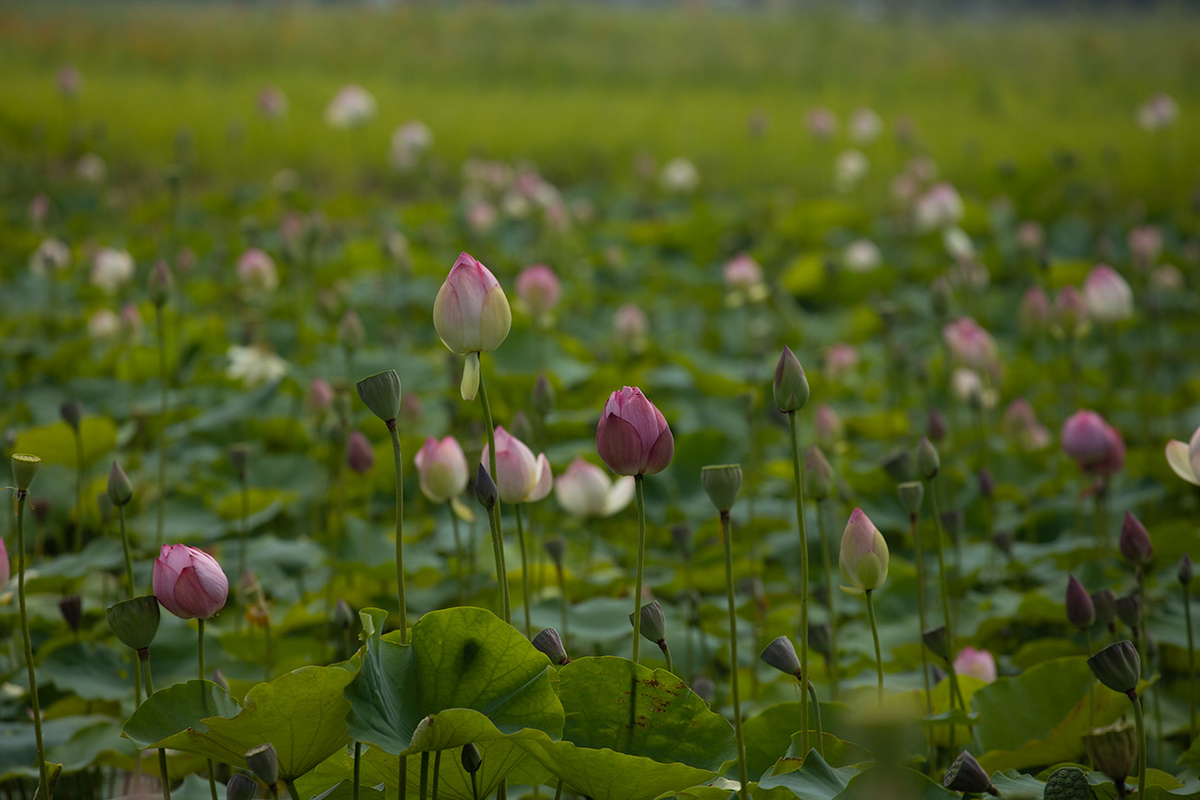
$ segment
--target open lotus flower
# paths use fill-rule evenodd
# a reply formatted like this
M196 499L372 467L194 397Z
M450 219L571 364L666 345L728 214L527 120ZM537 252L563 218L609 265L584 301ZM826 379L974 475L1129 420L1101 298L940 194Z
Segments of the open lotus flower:
M531 449L501 426L495 428L496 460L496 473L495 480L501 501L512 504L535 502L548 495L553 485L553 478L551 468L544 452L535 458ZM485 444L479 461L486 469L490 462L490 448Z
M1172 440L1167 443L1165 451L1168 464L1177 476L1190 483L1200 486L1200 428L1196 428L1188 444L1178 440Z
M569 466L555 481L555 495L560 506L573 516L581 518L598 517L608 517L624 509L632 501L635 490L635 482L632 476L624 476L614 481L598 466L578 457Z
M183 619L208 619L222 609L227 599L229 586L227 577L218 563L212 556L196 548L181 544L163 546L160 555L155 561L153 567L153 591L161 605L173 614Z

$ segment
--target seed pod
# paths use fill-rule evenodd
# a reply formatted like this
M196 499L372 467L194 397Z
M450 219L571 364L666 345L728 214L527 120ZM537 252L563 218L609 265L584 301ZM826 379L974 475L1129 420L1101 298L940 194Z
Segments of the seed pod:
M919 513L923 500L923 484L918 481L907 481L900 484L897 488L898 494L902 505L911 518L915 518Z
M716 509L723 514L727 514L731 509L738 495L742 482L742 471L740 465L736 464L708 466L702 468L701 474L702 484Z
M656 600L641 606L640 612L641 617L640 626L640 633L642 637L661 646L665 641L665 615L660 603ZM634 620L632 612L629 616L631 626Z
M110 627L120 642L135 650L142 650L148 648L154 639L159 625L161 613L159 603L154 595L146 595L113 604L105 612Z
M935 655L944 659L948 658L949 648L949 644L945 626L938 626L925 630L922 634L922 640L926 647Z
M1082 737L1088 755L1096 770L1108 776L1119 786L1123 786L1126 779L1134 770L1137 760L1139 744L1135 726L1127 722L1118 722L1109 726L1092 730Z
M1087 663L1098 680L1112 690L1127 694L1135 692L1141 670L1140 659L1135 646L1128 640L1123 640L1110 645L1089 658Z
M801 665L793 644L787 636L780 636L768 644L760 656L761 660L783 673L800 677Z
M1074 767L1064 767L1051 774L1047 780L1043 795L1044 800L1090 800L1091 794L1086 775L1081 769Z
M998 797L999 793L982 767L972 754L964 749L947 771L943 779L943 786L954 791L979 794L987 793Z
M548 657L553 664L564 665L570 661L565 650L563 643L556 629L552 628L545 628L532 639L533 646Z
M247 767L261 780L269 786L274 785L278 779L278 760L276 751L272 744L266 743L246 751L245 756Z
M912 455L905 449L888 455L881 462L881 466L887 475L898 483L912 481L916 476Z

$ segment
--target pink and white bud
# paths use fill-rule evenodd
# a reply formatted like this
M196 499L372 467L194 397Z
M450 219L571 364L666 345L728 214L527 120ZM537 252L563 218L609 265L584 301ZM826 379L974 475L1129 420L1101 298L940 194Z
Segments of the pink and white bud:
M153 566L153 590L160 604L174 615L183 619L209 619L222 609L227 599L229 585L227 577L216 560L210 555L196 548L181 544L163 546Z
M852 585L840 587L848 593L859 594L878 589L886 581L889 562L889 549L882 535L861 508L855 508L850 517L841 539L839 564L842 575Z
M995 342L990 334L971 318L962 317L943 327L943 339L955 360L963 365L980 372L994 372L998 366L998 350Z
M745 253L739 253L724 264L723 269L723 277L726 288L733 291L747 292L761 284L763 280L762 268L753 257Z
M328 381L320 377L315 377L310 384L306 399L306 407L309 413L316 415L322 415L332 409L334 397L334 389Z
M459 355L475 352L491 352L498 348L507 336L511 327L511 310L506 295L491 271L468 253L462 252L455 262L436 297L433 312L433 321L439 336L448 349Z
M615 341L624 348L636 353L642 351L646 345L649 327L649 320L646 314L637 306L631 303L627 303L618 308L613 317L613 329Z
M567 470L556 479L554 486L555 496L560 506L571 515L580 518L608 517L624 509L634 497L635 481L632 476L623 476L614 481L600 468L578 456L569 466Z
M126 251L113 248L102 248L95 253L90 274L90 282L107 294L112 295L117 293L119 289L131 280L135 271L135 264L131 255Z
M1127 241L1131 256L1136 266L1142 269L1150 268L1157 263L1163 248L1163 238L1162 233L1158 228L1148 225L1139 225L1130 230Z
M438 503L446 502L461 495L466 489L469 478L469 467L464 453L460 445L453 436L447 436L440 440L429 437L414 458L419 478L419 485L422 492L431 502Z
M958 224L964 214L965 210L962 198L951 184L943 182L934 185L917 199L914 212L915 216L914 221L918 231L924 232L944 229Z
M543 453L535 457L529 447L506 431L501 425L495 428L496 460L497 476L493 476L502 502L512 504L534 502L546 496L552 488L552 475L548 461ZM479 461L486 469L490 469L490 448L485 444Z
M1088 273L1083 286L1083 295L1089 318L1101 323L1113 323L1128 319L1133 316L1133 295L1130 286L1114 269L1104 264L1098 264Z
M40 276L65 270L71 263L71 252L69 247L60 240L53 238L47 238L40 243L30 258L29 267L32 273Z
M1069 417L1064 424L1061 435L1062 448L1065 454L1075 460L1084 471L1101 476L1107 476L1115 473L1123 467L1125 459L1125 446L1120 433L1095 412L1082 410Z
M269 293L275 291L279 284L278 274L273 260L264 250L257 248L252 248L245 251L238 259L236 268L239 280L246 289L260 293Z
M543 320L550 317L561 298L562 290L561 284L553 269L543 264L537 264L525 268L517 276L515 285L518 298L533 316Z
M325 121L330 126L339 129L347 129L363 125L375 116L377 109L377 102L372 94L360 86L349 83L341 88L327 106L325 110Z
M989 684L997 679L997 667L993 656L985 649L978 649L968 646L963 648L955 658L954 663L956 674L972 676Z

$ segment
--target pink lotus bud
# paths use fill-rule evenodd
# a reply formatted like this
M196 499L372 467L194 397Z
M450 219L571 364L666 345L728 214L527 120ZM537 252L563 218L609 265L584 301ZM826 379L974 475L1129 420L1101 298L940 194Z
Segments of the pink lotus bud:
M134 276L135 264L133 259L127 251L110 248L102 248L96 252L93 260L90 278L91 283L110 295L114 294Z
M964 213L964 204L959 194L951 184L945 182L936 184L917 199L914 212L916 228L922 232L944 229L958 224Z
M1055 313L1057 325L1066 336L1080 336L1087 328L1087 310L1085 300L1079 290L1072 286L1064 286L1058 293L1055 299Z
M208 554L196 548L181 544L163 546L160 555L155 561L153 567L153 591L161 605L173 614L183 619L209 619L224 607L227 598L229 586L227 577L216 560Z
M1096 613L1094 604L1091 596L1079 581L1073 575L1069 576L1065 602L1066 614L1069 622L1078 629L1086 629L1096 622Z
M355 430L351 433L347 441L347 453L346 458L349 468L360 475L368 473L373 468L375 460L374 451L367 437L360 431Z
M848 593L857 594L878 589L886 580L889 561L889 550L882 535L861 508L855 508L850 517L841 541L839 563L842 575L852 585L840 587Z
M132 340L137 338L140 334L143 328L143 319L137 306L133 302L128 302L123 305L120 315L120 320L121 330L128 339Z
M943 327L943 338L951 353L958 362L979 372L992 371L998 366L998 352L996 344L990 334L969 317L963 317Z
M1134 227L1128 234L1127 241L1131 256L1135 264L1140 268L1148 268L1154 265L1160 256L1163 248L1163 239L1161 231L1155 227L1147 225Z
M727 289L745 292L763 283L763 275L761 267L753 257L745 253L739 253L728 261L723 268L723 278Z
M1095 412L1085 410L1077 412L1067 419L1062 429L1061 440L1064 453L1075 460L1084 471L1102 476L1110 475L1120 470L1125 461L1125 447L1121 435Z
M806 116L806 126L813 137L820 140L827 140L836 134L838 127L838 121L836 115L827 108L815 108L810 110Z
M1018 320L1021 330L1028 335L1039 333L1047 329L1053 317L1053 310L1049 298L1044 290L1039 286L1033 286L1028 289L1023 296L1018 309Z
M1127 511L1124 517L1119 539L1119 549L1123 557L1132 565L1142 567L1149 565L1153 558L1154 548L1148 532L1144 525L1131 513Z
M649 324L648 317L640 308L632 304L626 304L618 308L613 317L614 336L617 342L624 347L634 352L640 352L645 347Z
M878 113L869 108L864 107L853 111L848 127L850 139L857 144L868 144L876 139L882 131L883 123Z
M433 318L438 335L452 352L461 355L473 352L489 352L498 348L508 335L511 325L511 310L506 296L492 272L480 262L463 251L456 261L439 291L434 303Z
M840 418L832 407L827 404L820 404L814 412L814 432L816 441L822 448L831 449L844 437L844 426Z
M1193 434L1189 444L1176 440L1171 440L1166 447L1166 458L1171 469L1182 479L1196 485L1200 485L1200 427Z
M324 413L332 408L334 397L334 389L328 381L320 377L316 377L311 381L306 400L306 406L309 412L316 415Z
M602 469L578 456L555 481L554 488L556 498L560 506L571 515L582 518L611 516L626 507L633 498L635 483L632 477L624 476L613 482Z
M535 458L531 449L501 426L495 428L496 468L497 475L493 476L502 502L512 504L534 502L546 496L552 488L553 479L549 464L544 453ZM487 469L490 463L490 448L485 444L481 454L480 463Z
M559 302L562 291L559 279L551 268L541 263L526 268L519 273L516 280L516 292L518 297L534 317L545 318L551 314Z
M459 496L465 491L469 477L469 469L466 458L460 445L453 436L446 436L441 441L429 436L414 458L419 478L419 485L422 492L431 502L442 503Z
M831 381L838 381L857 369L859 362L859 356L856 348L852 345L845 343L837 343L827 348L825 352L825 375Z
M1016 239L1020 248L1028 253L1035 254L1041 251L1045 242L1045 234L1042 225L1035 221L1023 221L1018 226L1016 232Z
M989 651L968 646L963 648L956 657L954 661L955 670L960 675L968 675L989 683L995 681L997 677L997 670L994 658Z
M278 287L279 281L275 264L271 257L264 251L258 248L251 248L243 253L238 259L236 268L239 279L245 288L255 291L266 293L272 292Z
M1162 130L1171 126L1178 117L1179 113L1178 105L1172 97L1164 93L1159 93L1154 95L1138 108L1136 115L1137 124L1144 130L1152 132Z
M78 94L82 86L82 78L77 68L71 64L65 64L59 68L56 74L56 84L58 89L65 97L72 98Z
M1130 286L1117 272L1107 265L1099 264L1090 271L1085 280L1083 287L1084 300L1089 317L1101 323L1112 323L1130 318L1133 314L1133 296Z
M39 227L44 224L48 217L51 209L51 202L48 196L44 193L39 193L33 197L29 204L28 213L30 222L33 227Z
M264 116L272 119L283 117L288 112L288 98L278 87L268 86L261 89L257 96L257 106L260 113Z
M613 472L619 475L655 474L666 468L673 458L674 448L673 436L663 415L656 406L645 397L639 388L627 386L611 394L604 408L597 430L597 447L601 457Z

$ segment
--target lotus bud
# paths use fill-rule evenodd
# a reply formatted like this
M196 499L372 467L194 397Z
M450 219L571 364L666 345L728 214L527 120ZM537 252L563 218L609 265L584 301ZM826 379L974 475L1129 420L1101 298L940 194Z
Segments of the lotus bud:
M391 428L395 425L395 420L399 414L401 402L401 382L395 370L388 370L357 381L356 387L358 394L369 410Z
M1043 796L1044 800L1087 800L1091 797L1089 783L1083 770L1075 767L1065 767L1057 770L1048 777L1044 790Z
M278 757L273 744L267 743L252 748L245 753L247 767L261 780L269 786L273 786L278 781Z
M457 259L435 299L433 317L436 330L446 347L456 354L463 355L474 352L489 352L497 349L507 336L511 327L511 310L506 296L492 272L479 261L464 252Z
M554 389L545 373L540 373L535 382L531 395L531 405L535 412L543 417L554 408L556 399Z
M73 633L78 633L80 624L82 617L82 599L80 595L75 594L62 597L58 602L59 609L61 614Z
M985 649L977 649L969 646L963 648L958 654L954 660L955 669L958 674L971 676L989 683L994 682L997 677L997 669L995 660L991 653Z
M108 476L107 493L109 500L116 506L125 506L131 501L133 492L132 483L125 472L115 460Z
M14 453L11 459L13 473L18 492L23 494L27 492L40 467L41 459L36 455L21 453Z
M226 785L226 800L253 800L258 792L258 784L253 780L245 775L240 773L233 774Z
M989 470L985 469L980 469L977 476L980 495L986 499L989 499L994 495L995 481Z
M916 462L919 475L926 480L931 480L936 477L940 469L940 460L938 452L929 437L922 437L918 444L916 451Z
M665 648L665 617L663 609L658 601L652 601L640 607L641 621L640 633L642 637L657 644L661 648ZM634 621L632 612L629 616L631 626Z
M926 426L927 436L932 442L938 442L943 440L947 433L947 424L943 415L938 409L934 408L929 410Z
M1096 622L1102 626L1111 626L1117 617L1117 597L1113 589L1102 589L1090 594L1096 616Z
M106 615L109 625L117 639L130 648L138 651L147 649L155 637L160 621L160 606L154 595L147 595L116 603L106 609Z
M477 473L475 485L476 496L479 503L485 508L490 510L495 506L498 496L498 490L496 485L484 465L480 464Z
M334 398L334 390L331 384L323 378L317 377L311 381L306 400L306 407L309 412L315 415L319 415L329 410L332 406Z
M856 508L849 519L841 541L839 563L842 574L851 585L842 588L849 593L856 594L878 589L886 581L889 558L889 551L883 536L860 508Z
M773 390L776 406L782 412L788 413L803 409L809 398L810 390L802 365L789 347L785 345L775 368Z
M829 623L822 623L818 624L810 624L808 630L810 648L816 652L824 656L828 656L832 655L832 629Z
M343 598L339 598L336 603L334 608L332 617L335 624L344 630L349 630L353 624L355 619L355 614L349 605Z
M96 494L97 507L101 517L102 523L107 524L111 515L113 504L106 491Z
M153 566L153 589L159 603L174 615L183 619L209 619L224 607L228 593L228 579L217 561L210 555L196 548L181 544L163 546Z
M464 769L468 774L476 774L482 765L482 757L477 747L473 743L469 743L463 746L461 754L461 762Z
M922 640L925 646L935 655L943 659L948 659L949 655L949 643L947 633L944 626L938 626L925 630L922 634Z
M1135 726L1127 722L1118 722L1109 726L1091 730L1082 736L1089 759L1097 770L1110 778L1119 786L1123 787L1126 779L1136 768L1139 746L1139 742Z
M1119 538L1119 548L1122 555L1130 564L1136 567L1145 567L1152 561L1154 549L1148 533L1143 523L1130 513L1126 511Z
M844 438L844 424L833 408L826 404L820 404L814 413L813 423L814 437L819 446L833 447Z
M947 535L953 540L957 540L962 531L964 520L964 513L959 509L952 509L941 513L941 521Z
M821 449L815 445L811 445L805 453L804 490L806 495L815 501L820 502L828 498L833 491L833 469Z
M373 466L375 459L374 452L369 441L362 432L357 430L350 433L347 443L347 453L346 458L347 464L351 470L361 475L369 473Z
M614 473L624 476L659 473L669 465L674 455L674 438L663 414L638 388L626 386L612 393L606 403L597 430L596 439L599 455Z
M231 465L238 479L239 483L245 483L250 455L250 446L245 443L239 443L231 446L228 452Z
M365 341L366 334L361 318L353 309L346 311L337 326L337 334L339 343L349 351L354 351L360 348Z
M469 476L469 469L465 455L455 437L447 436L440 441L431 437L427 438L424 444L414 457L414 462L417 469L421 490L431 502L445 502L457 497L466 489Z
M214 668L211 674L211 681L217 686L227 693L229 692L229 686L226 678L220 669Z
M901 503L911 520L915 520L920 512L923 500L923 484L918 481L907 481L900 484L897 488L898 493Z
M913 459L907 451L898 451L884 457L880 463L881 467L888 476L898 483L909 481L915 478Z
M1096 621L1096 611L1092 598L1078 580L1073 575L1069 577L1066 595L1066 615L1069 622L1076 628L1086 630Z
M768 644L761 654L761 660L783 673L801 678L801 665L793 644L787 636L780 636Z
M156 307L161 308L168 301L173 283L173 279L169 268L165 260L160 259L152 266L148 280L148 297Z
M71 427L74 432L78 433L80 429L82 414L82 404L78 400L74 400L64 403L60 407L60 417Z
M533 646L548 657L552 664L559 665L564 665L570 662L558 632L553 628L545 628L532 639Z
M739 493L742 481L742 468L737 464L730 465L706 466L702 468L701 477L703 486L713 504L723 517L728 515Z
M1135 631L1140 627L1142 610L1142 603L1140 595L1134 592L1127 595L1119 597L1116 602L1116 613L1121 622Z
M545 541L544 548L554 563L557 569L561 570L563 566L563 560L565 553L565 541L561 538L556 538Z
M1181 558L1178 568L1177 575L1178 579L1183 586L1187 587L1193 577L1193 564L1189 555L1185 553Z
M1106 647L1088 659L1087 663L1098 680L1110 689L1134 697L1141 669L1140 659L1133 643L1128 640L1122 640Z
M997 797L999 793L982 767L972 754L964 749L948 769L943 778L943 786L953 791L981 794L987 793Z

